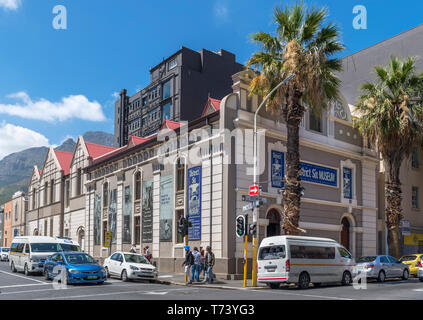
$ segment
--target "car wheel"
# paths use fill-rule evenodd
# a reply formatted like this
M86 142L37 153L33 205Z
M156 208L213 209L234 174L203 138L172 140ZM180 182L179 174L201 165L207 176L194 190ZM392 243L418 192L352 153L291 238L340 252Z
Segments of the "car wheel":
M17 272L17 268L16 270L13 260L11 264L11 269L13 273L16 273Z
M103 285L104 283L104 281L100 281L102 282L97 282L98 285Z
M266 285L272 289L279 289L280 287L280 283L269 283Z
M409 273L407 269L404 269L402 277L403 280L408 280L409 276Z
M106 278L110 278L110 274L108 268L109 267L105 267Z
M386 277L385 272L382 270L381 270L378 275L377 281L380 282L384 282Z
M45 280L50 280L49 273L47 269L45 269L44 272L44 276Z
M127 282L129 281L126 270L123 270L121 275L121 279L123 282Z
M309 287L310 281L310 277L308 273L306 272L302 272L299 277L299 279L298 286L302 289L307 289Z
M352 277L350 272L349 271L345 271L343 274L342 281L342 285L346 286L351 285L352 281Z
M24 272L25 276L29 276L30 274L29 269L28 271L28 266L26 263L24 267Z
M423 278L419 278L420 281L423 282Z

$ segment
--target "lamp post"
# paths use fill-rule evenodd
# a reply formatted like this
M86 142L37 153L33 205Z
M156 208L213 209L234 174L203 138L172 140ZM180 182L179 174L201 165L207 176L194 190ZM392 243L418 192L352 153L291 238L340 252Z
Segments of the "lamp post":
M257 149L258 151L257 142L257 119L258 113L262 107L271 95L281 86L289 81L297 75L291 74L274 88L272 90L263 100L257 109L254 116L254 139L253 143L254 165L254 171L253 186L257 185ZM253 244L252 279L252 285L253 287L257 286L257 247L258 243L257 239L258 227L256 227L256 232L253 236ZM253 207L253 224L257 224L257 207Z

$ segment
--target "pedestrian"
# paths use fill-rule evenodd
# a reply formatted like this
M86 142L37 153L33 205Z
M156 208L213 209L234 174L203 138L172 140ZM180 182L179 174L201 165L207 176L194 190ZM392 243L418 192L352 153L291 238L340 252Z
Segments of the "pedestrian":
M194 264L192 268L192 277L193 281L200 282L199 277L200 272L201 268L201 253L199 252L197 247L194 247L194 249L192 253L194 258Z
M202 246L200 246L200 250L199 251L201 255L201 261L200 259L201 264L200 275L202 271L203 274L203 278L205 279L206 275L205 258L205 252Z
M151 262L151 254L149 250L149 246L146 246L145 249L145 254L144 254L148 261Z
M130 250L130 253L136 253L136 245L134 244L132 244L132 246Z
M214 279L213 278L213 269L215 262L215 256L213 252L212 251L210 246L207 246L206 249L206 253L205 258L207 266L207 268L206 279L202 282L205 282L212 283Z
M194 257L191 251L190 252L190 247L189 245L185 245L184 247L185 251L185 259L183 263L182 264L185 268L185 273L187 277L188 283L188 284L192 284L191 269L194 264Z

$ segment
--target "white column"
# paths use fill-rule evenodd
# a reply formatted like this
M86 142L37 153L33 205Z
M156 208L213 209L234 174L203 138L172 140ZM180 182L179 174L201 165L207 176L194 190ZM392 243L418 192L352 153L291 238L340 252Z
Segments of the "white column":
M153 257L160 258L160 234L159 236L160 228L160 173L155 173L153 177L153 246L152 250Z
M375 255L377 252L377 213L376 209L377 203L376 180L376 163L364 160L362 162L362 188L363 206L364 208L362 213L363 215L362 219L363 223L362 246L362 255Z

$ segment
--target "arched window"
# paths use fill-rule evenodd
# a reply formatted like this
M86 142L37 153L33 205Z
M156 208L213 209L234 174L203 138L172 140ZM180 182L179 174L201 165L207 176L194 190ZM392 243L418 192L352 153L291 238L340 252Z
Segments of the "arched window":
M179 158L176 165L176 180L177 182L176 191L180 191L184 190L185 174L185 165L183 159Z
M108 201L109 203L108 198L109 184L110 183L106 182L103 185L103 207L108 207Z
M141 172L138 171L135 175L135 200L140 200L141 198Z

